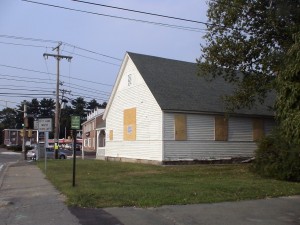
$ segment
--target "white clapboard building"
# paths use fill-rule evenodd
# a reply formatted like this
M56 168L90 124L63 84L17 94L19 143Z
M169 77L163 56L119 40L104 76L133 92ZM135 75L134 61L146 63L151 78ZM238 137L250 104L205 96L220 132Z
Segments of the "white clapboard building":
M165 163L183 161L212 160L252 157L257 146L256 141L271 130L274 124L273 112L268 109L272 106L274 98L268 97L264 105L259 105L251 109L239 110L229 115L229 117L225 116L224 103L222 99L225 95L233 92L233 86L227 83L221 78L209 81L197 75L197 65L198 64L133 53L126 53L106 109L103 116L106 121L106 145L103 154L107 160L113 160L158 163Z

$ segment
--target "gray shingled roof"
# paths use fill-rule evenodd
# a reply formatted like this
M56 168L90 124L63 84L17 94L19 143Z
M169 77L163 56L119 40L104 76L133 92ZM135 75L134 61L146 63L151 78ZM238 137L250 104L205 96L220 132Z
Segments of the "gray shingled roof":
M221 78L209 81L201 77L197 76L197 64L193 63L180 61L157 57L133 53L128 53L158 103L162 110L199 112L206 113L224 113L224 103L221 97L232 93L234 89L233 85L226 82ZM269 106L272 106L274 98L267 98L265 105L258 105L249 111L249 109L239 110L235 113L250 115L261 115L272 116L273 112L269 110Z

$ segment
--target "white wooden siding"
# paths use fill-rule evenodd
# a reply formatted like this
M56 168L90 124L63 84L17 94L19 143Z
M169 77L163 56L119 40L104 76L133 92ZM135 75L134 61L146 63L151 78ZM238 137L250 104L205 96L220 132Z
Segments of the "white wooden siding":
M162 113L159 106L139 73L130 59L129 60L124 70L118 87L117 88L111 107L106 119L106 130L107 135L106 139L105 156L114 157L119 157L139 159L144 159L162 161ZM132 108L136 107L136 141L123 141L123 113L124 109ZM110 130L113 130L113 140L110 142L108 135ZM131 74L132 82L130 86L128 86L128 74Z
M249 157L253 156L254 150L257 148L256 143L252 142L234 142L212 141L166 141L164 145L164 160L168 161L185 160L191 160L214 159L219 159L239 157Z
M238 157L249 157L253 156L254 151L257 147L255 142L252 141L252 119L248 118L244 118L230 117L228 122L229 130L229 141L214 141L214 137L215 115L187 114L187 141L175 141L174 134L174 113L164 113L164 160L167 161L205 159L220 159Z

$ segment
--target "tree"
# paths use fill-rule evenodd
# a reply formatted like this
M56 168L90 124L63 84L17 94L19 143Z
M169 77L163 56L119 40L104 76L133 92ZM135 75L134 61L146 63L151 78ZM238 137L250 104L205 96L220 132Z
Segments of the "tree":
M55 103L53 99L49 99L43 98L40 102L40 117L49 118L54 118L55 104Z
M73 111L72 107L67 105L64 109L61 109L60 118L60 137L65 137L65 130L70 130L71 126L71 116L69 115L73 115Z
M100 107L101 108L105 109L107 105L107 102L103 102Z
M291 48L290 48L284 61L284 69L280 71L278 76L276 80L277 84L277 91L278 95L276 105L276 115L280 123L282 129L282 133L287 141L291 144L300 144L300 85L300 31L294 37L294 43Z
M203 52L198 61L199 71L199 75L214 78L221 75L228 82L235 83L236 89L233 95L226 97L228 109L233 109L253 106L258 99L262 103L266 95L270 90L274 89L274 79L277 73L283 69L283 62L288 50L293 45L293 34L299 31L300 19L300 5L299 1L291 0L279 0L275 1L269 0L247 0L243 1L237 0L214 0L209 1L208 20L208 31L204 38L207 44L201 46Z
M87 119L86 118L87 113L86 112L87 104L83 97L79 97L77 98L76 99L71 101L73 111L73 115L77 115L81 116L81 119L83 120Z
M100 105L95 99L92 99L91 101L87 103L87 109L91 111L97 108L100 108L101 107L101 103Z
M17 113L15 109L10 108L6 107L8 108L4 108L1 112L0 110L0 120L1 128L6 129L15 129L17 124L16 121Z
M30 103L28 104L27 111L28 114L32 114L36 117L38 117L40 114L40 102L36 99L32 99Z

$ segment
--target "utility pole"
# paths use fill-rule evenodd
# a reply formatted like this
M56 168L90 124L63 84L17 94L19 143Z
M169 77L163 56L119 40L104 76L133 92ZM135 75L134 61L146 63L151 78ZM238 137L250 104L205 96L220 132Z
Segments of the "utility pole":
M24 122L23 126L23 130L22 145L22 151L24 155L24 160L27 160L27 154L25 144L26 128L28 124L27 111L27 106L25 102L24 103L24 111L23 124Z
M54 140L55 158L56 160L58 157L59 131L59 113L60 109L59 104L59 66L60 59L66 58L69 62L72 58L73 57L69 56L60 55L60 47L62 44L63 43L59 42L58 46L52 49L54 50L52 51L57 50L57 54L52 54L44 53L43 56L48 58L50 56L56 58L57 62L57 72L56 91L56 100L55 119L55 123Z

